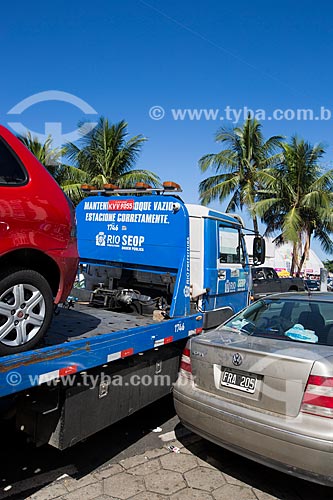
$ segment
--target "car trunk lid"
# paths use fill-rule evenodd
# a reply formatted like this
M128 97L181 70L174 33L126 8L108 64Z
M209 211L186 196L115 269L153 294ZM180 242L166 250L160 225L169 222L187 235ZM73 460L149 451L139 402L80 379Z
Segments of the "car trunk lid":
M227 329L220 329L192 340L191 349L192 368L195 384L199 388L228 400L263 410L290 416L296 416L299 412L303 397L305 388L314 363L323 359L327 352L326 346L304 344L281 340L237 334Z

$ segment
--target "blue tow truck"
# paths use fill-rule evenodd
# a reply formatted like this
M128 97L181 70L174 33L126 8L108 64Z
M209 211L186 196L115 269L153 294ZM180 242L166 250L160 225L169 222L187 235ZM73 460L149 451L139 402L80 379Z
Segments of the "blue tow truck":
M26 433L36 445L48 444L63 450L124 417L168 394L176 380L181 353L188 337L216 326L248 304L251 290L251 276L242 220L236 215L224 214L199 205L185 205L179 196L179 185L165 182L162 189L140 186L132 190L117 189L109 184L100 190L86 186L87 197L78 205L76 212L80 261L84 276L85 289L73 289L73 295L55 317L42 345L31 351L0 358L0 409L3 415L15 415L17 429ZM262 237L255 235L253 242L254 264L263 264L265 251Z

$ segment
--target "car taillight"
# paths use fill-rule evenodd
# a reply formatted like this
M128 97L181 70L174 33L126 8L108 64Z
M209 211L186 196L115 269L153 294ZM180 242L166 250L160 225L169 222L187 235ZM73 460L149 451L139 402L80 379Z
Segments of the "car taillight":
M308 380L303 399L301 409L302 412L322 416L322 417L333 418L333 377L327 377L314 375L310 375Z
M193 380L192 369L191 364L190 351L191 350L186 347L185 347L182 354L180 365L180 375L181 375L189 379L189 380Z

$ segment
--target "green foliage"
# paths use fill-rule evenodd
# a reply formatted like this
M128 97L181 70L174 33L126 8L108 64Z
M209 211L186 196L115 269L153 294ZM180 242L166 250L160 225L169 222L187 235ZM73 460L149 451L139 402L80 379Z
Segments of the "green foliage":
M251 214L255 231L258 230L257 218L255 210L255 204L258 192L263 186L262 171L280 161L279 149L283 138L279 136L274 136L265 141L261 131L261 124L255 119L251 119L249 115L242 127L237 127L231 130L222 128L216 133L216 141L227 147L218 153L205 155L199 161L199 165L202 172L212 169L216 171L214 175L203 180L199 186L200 201L205 205L215 200L223 201L231 195L226 211L233 211L247 207Z
M278 232L277 242L289 241L294 243L294 249L298 249L299 255L295 255L293 265L301 271L304 263L308 256L312 237L318 239L324 251L333 253L333 244L330 238L330 234L333 230L333 214L332 210L333 194L333 169L325 172L319 165L319 161L325 153L324 147L320 144L314 146L294 136L288 144L283 144L283 155L279 165L266 169L265 189L260 193L261 200L255 203L255 211L266 225L266 236Z
M89 125L80 123L81 137L77 144L69 143L62 148L52 148L52 139L50 135L43 144L29 133L19 138L55 178L69 197L76 205L84 196L81 188L81 184L89 184L100 188L105 184L111 183L123 188L132 187L138 182L144 182L156 187L160 186L160 179L156 174L148 170L134 168L142 149L143 144L147 139L141 135L127 138L127 123L123 121L111 125L106 118L101 117L96 127L91 129ZM61 161L64 155L71 164L65 164Z
M323 262L325 267L328 271L328 272L333 273L333 260L327 260Z
M52 148L52 137L49 135L44 144L39 141L37 137L33 137L31 133L27 132L26 136L20 136L18 137L21 141L47 169L56 180L61 182L62 175L63 169L61 165L61 159L63 152L63 148Z
M160 186L160 179L156 174L148 170L134 169L135 164L141 152L143 144L148 139L140 135L127 139L127 123L123 121L111 125L106 118L101 117L97 125L94 129L83 128L81 138L77 144L69 143L65 146L65 155L74 166L64 165L64 175L62 181L62 187L71 199L76 203L82 199L83 195L80 189L81 184L86 183L101 188L103 184L112 183L124 188L134 186L136 182L145 182L155 187Z

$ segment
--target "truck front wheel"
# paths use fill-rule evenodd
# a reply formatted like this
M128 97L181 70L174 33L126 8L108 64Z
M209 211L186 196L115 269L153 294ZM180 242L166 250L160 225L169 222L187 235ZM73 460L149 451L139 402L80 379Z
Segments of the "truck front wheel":
M48 283L44 277L36 271L23 269L10 269L0 276L0 355L15 354L31 349L39 342L48 328L52 319L53 307L53 298L51 289Z

